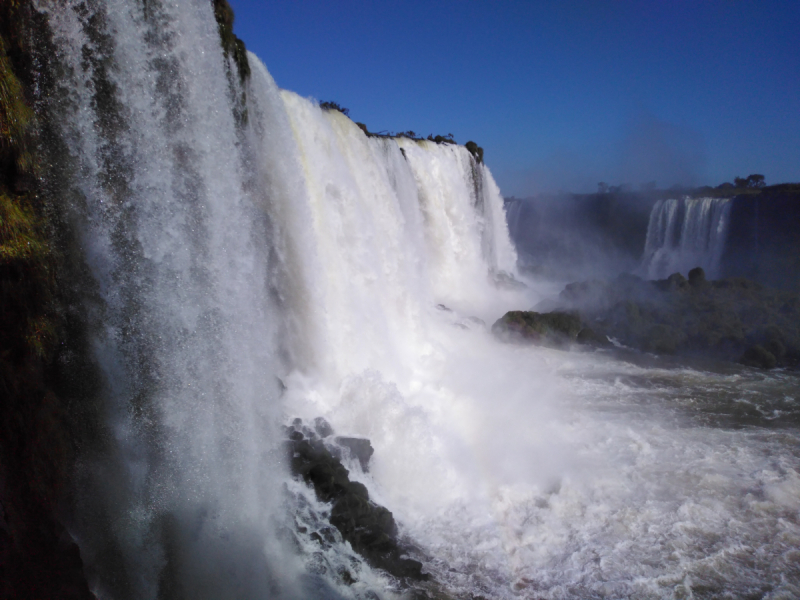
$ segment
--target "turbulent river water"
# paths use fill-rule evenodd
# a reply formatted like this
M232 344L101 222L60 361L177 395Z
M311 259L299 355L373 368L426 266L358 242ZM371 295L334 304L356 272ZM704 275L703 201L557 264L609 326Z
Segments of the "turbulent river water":
M489 171L462 146L366 136L348 117L277 87L263 64L250 54L251 78L242 85L223 56L209 1L143 2L128 0L50 3L40 0L53 32L59 83L42 105L60 125L67 218L88 273L84 302L95 355L105 382L100 400L107 429L103 450L82 459L72 528L99 598L393 598L408 593L400 583L370 567L326 526L329 509L286 470L280 425L323 416L339 434L367 437L375 449L368 474L349 461L352 477L365 484L372 499L394 512L401 534L433 579L417 590L461 598L788 598L800 596L800 397L797 374L715 364L677 362L626 351L568 352L501 344L488 329L506 310L530 308L548 292L546 283L528 280L529 288L508 287L516 262L498 188ZM311 534L327 531L323 546Z

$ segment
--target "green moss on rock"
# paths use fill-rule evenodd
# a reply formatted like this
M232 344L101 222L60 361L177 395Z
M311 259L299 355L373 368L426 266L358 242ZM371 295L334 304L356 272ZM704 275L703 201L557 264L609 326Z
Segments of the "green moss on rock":
M222 47L226 57L232 58L237 68L240 79L243 82L250 77L251 71L244 42L233 33L234 17L234 11L226 0L212 0L215 18L218 24L219 31Z
M468 141L465 145L467 149L476 159L478 163L483 163L483 156L484 152L482 147L479 147L476 143L472 141Z

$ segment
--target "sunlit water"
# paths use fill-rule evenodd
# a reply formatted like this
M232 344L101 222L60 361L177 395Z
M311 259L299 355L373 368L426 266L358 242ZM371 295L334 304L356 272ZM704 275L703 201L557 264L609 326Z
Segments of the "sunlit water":
M227 75L209 2L142 3L115 0L104 5L39 3L50 15L63 81L50 106L60 123L71 187L64 201L92 283L85 299L95 357L104 378L105 453L82 458L74 529L94 589L101 598L385 598L403 595L403 585L366 565L327 523L327 510L308 487L288 476L280 449L281 423L324 416L338 433L368 437L376 449L368 475L350 461L351 476L365 483L372 499L392 510L405 540L442 590L456 597L514 598L669 597L792 597L800 595L797 375L708 364L688 364L624 352L564 352L499 343L490 333L491 324L507 310L533 307L549 284L532 281L526 291L502 286L516 268L499 190L488 169L460 146L368 137L344 115L276 87L265 67L251 54L252 79L242 88ZM243 90L246 94L247 121L234 117Z
M365 480L373 493L393 509L407 532L428 555L427 568L453 592L495 598L643 597L647 598L796 597L800 590L800 477L800 410L797 375L714 365L714 370L682 366L674 361L601 353L574 353L497 345L481 331L456 331L451 341L462 349L442 359L435 376L405 393L373 372L351 376L327 403L318 398L311 413L323 412L342 430L371 437L376 448L371 476Z

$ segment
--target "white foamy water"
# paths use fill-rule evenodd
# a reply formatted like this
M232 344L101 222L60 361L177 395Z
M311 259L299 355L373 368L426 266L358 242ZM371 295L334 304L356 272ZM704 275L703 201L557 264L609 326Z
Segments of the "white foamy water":
M247 123L236 123L234 101L242 90L227 76L210 7L206 1L151 5L114 0L97 9L100 20L71 2L48 9L65 71L61 100L50 108L60 115L72 179L68 215L93 282L85 294L89 325L105 384L102 401L108 437L100 450L82 459L74 529L94 587L100 598L401 598L403 585L366 565L326 522L329 508L284 470L279 422L324 416L339 434L369 437L375 450L368 475L350 462L351 476L367 485L372 499L390 509L440 590L454 597L517 598L646 598L797 597L800 498L797 378L788 372L764 374L738 367L691 368L631 354L571 353L501 344L488 331L505 310L533 306L536 293L497 287L500 273L514 274L516 255L509 238L500 193L489 171L460 146L367 136L344 115L277 88L265 67L251 54L252 77L246 85ZM707 240L706 250L686 247L693 262L703 252L717 253L726 207L699 202L683 238ZM666 223L651 228L673 232L679 219L662 206ZM357 579L343 581L341 568Z
M650 279L663 279L675 272L686 273L691 269L700 266L705 270L709 278L716 278L719 274L720 263L726 240L731 203L729 198L687 198L659 200L654 206L651 212L641 270L644 276Z
M236 590L239 596L263 597L283 589L277 572L292 570L284 547L276 539L280 486L286 475L277 451L278 387L277 314L270 298L269 218L264 210L263 190L250 183L254 178L237 130L217 28L208 1L149 4L113 0L94 7L75 2L45 4L65 75L52 106L70 157L65 164L74 181L60 202L70 202L66 214L79 238L95 287L85 291L95 356L106 381L102 399L107 430L102 453L86 455L80 473L75 531L94 588L101 597L142 599L161 597L224 598Z
M342 114L324 112L286 91L283 96L310 183L307 190L313 223L323 237L340 234L320 255L329 279L307 278L309 292L325 310L313 347L332 351L337 369L302 368L289 377L286 407L291 416L325 416L340 433L370 437L376 450L369 476L356 475L368 485L372 496L392 510L406 534L429 556L425 566L454 594L493 597L717 597L756 593L789 598L798 591L796 570L798 457L796 428L774 431L774 400L787 391L786 414L796 414L796 378L740 372L728 375L669 367L638 367L606 356L499 345L484 328L464 318L477 313L491 323L511 304L526 306L532 300L506 295L485 282L493 256L481 248L487 220L476 208L467 154L459 148L400 140L406 162L397 153L393 140L367 139ZM736 412L758 396L764 410ZM406 235L400 256L383 250ZM353 299L329 303L330 290ZM457 308L453 311L436 310L437 302ZM359 223L341 235L345 222ZM422 237L408 230L422 225ZM500 208L499 193L489 201ZM417 186L408 183L409 168Z

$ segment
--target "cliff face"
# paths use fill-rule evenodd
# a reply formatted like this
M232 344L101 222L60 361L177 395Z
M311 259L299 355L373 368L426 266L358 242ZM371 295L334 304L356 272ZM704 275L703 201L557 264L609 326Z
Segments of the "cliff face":
M522 200L509 200L506 207L510 232L519 251L522 267L539 274L559 279L573 279L614 276L621 272L636 270L640 265L647 235L650 212L658 198L679 198L683 194L660 191L651 195L628 193L560 196ZM800 237L797 233L800 222L800 187L796 184L782 184L735 195L734 190L726 197L730 198L730 222L719 269L720 278L745 277L767 286L800 292ZM703 192L715 193L713 188L702 188ZM701 192L694 190L694 198Z
M103 384L90 353L84 305L93 287L78 243L70 231L64 205L69 201L70 157L58 134L58 99L53 82L59 75L52 57L57 55L45 16L37 12L29 0L4 0L0 5L0 598L31 598L92 599L78 547L68 532L80 459L103 450L102 405ZM210 0L219 26L221 49L228 60L230 80L249 77L249 69L244 45L233 33L233 13L226 0ZM242 97L237 116L246 119Z
M800 191L789 186L772 186L761 193L738 196L733 199L730 228L725 251L722 261L722 274L726 277L738 276L751 278L766 285L794 291L800 291L800 236L797 231L800 226Z
M34 53L29 40L38 38L47 43L42 20L25 1L3 2L0 14L0 396L0 597L9 598L92 598L83 573L79 550L58 518L67 494L76 445L67 397L57 391L64 379L62 339L69 320L61 306L63 298L58 285L59 260L49 211L40 183L39 135L44 127L34 111L36 100L32 95Z

